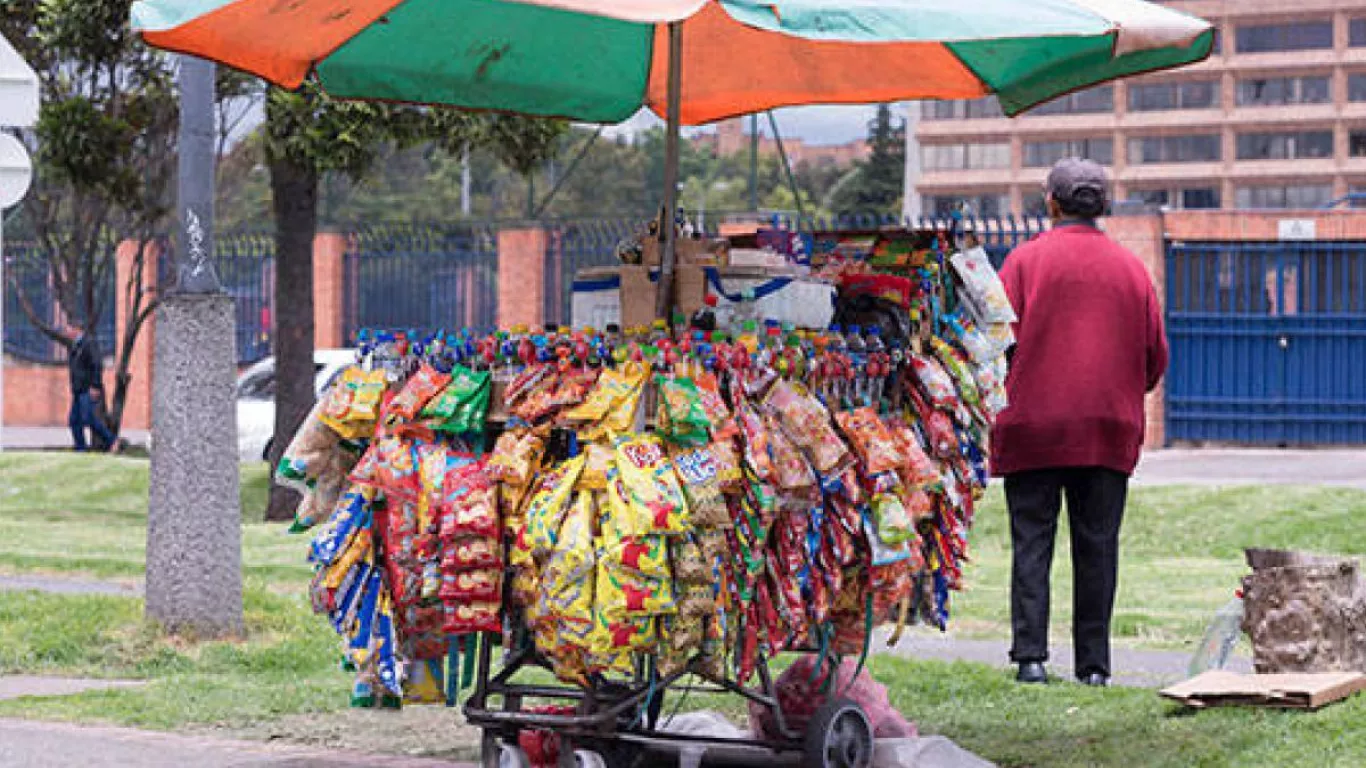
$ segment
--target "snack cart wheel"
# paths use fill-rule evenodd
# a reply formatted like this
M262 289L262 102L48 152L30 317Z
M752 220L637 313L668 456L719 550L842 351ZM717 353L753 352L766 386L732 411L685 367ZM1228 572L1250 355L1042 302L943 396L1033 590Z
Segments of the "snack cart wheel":
M818 710L808 726L805 742L804 765L808 768L868 768L873 762L873 737L871 725L868 718L859 705L847 699L840 698L830 701Z
M492 732L485 730L481 740L481 768L530 768L531 764L527 755L520 747L503 742Z

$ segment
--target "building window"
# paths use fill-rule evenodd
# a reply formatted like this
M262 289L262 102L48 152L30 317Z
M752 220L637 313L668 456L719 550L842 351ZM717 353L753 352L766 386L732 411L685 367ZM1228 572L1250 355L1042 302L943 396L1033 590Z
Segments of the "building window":
M1004 216L1009 212L1009 196L1005 194L988 193L984 194L960 196L940 195L928 195L924 197L924 209L932 216L948 216L959 210L965 205L976 215L989 217Z
M1333 25L1331 20L1313 21L1266 25L1238 26L1236 30L1236 52L1241 53L1257 53L1331 49L1333 45Z
M1239 187L1236 191L1236 200L1238 208L1251 209L1282 209L1286 208L1301 209L1319 208L1332 200L1332 186L1327 184L1314 185L1260 186Z
M1113 158L1113 141L1107 137L1102 139L1082 139L1066 141L1052 141L1026 142L1023 146L1023 167L1048 167L1065 157L1079 157L1092 160L1103 165L1111 165Z
M990 96L969 100L929 101L922 104L922 116L927 120L973 119L1003 117L999 102L995 96Z
M1170 197L1168 190L1162 189L1157 189L1153 190L1130 190L1128 197L1129 201L1146 205L1163 206L1169 205Z
M1181 190L1181 205L1183 209L1191 210L1216 209L1220 208L1220 191L1216 188L1190 188Z
M1062 96L1028 110L1025 114L1037 116L1071 114L1088 114L1110 112L1114 110L1114 90L1112 85L1102 85Z
M922 147L922 164L924 169L935 171L1006 168L1010 166L1010 145L1003 143L979 143L940 145L927 145Z
M1301 77L1266 78L1238 80L1237 95L1237 105L1244 106L1329 103L1331 99L1330 80L1328 76L1307 76Z
M1129 191L1128 201L1149 205L1177 207L1190 210L1209 209L1216 209L1220 207L1220 196L1218 188L1187 188L1178 190L1160 189L1133 189Z
M1361 47L1366 46L1366 19L1352 19L1349 24L1349 45L1352 47Z
M1366 131L1352 131L1349 135L1349 154L1353 157L1366 157Z
M1348 78L1348 100L1354 102L1366 101L1366 73L1351 73Z
M1221 159L1220 140L1219 135L1195 135L1133 138L1128 141L1128 163L1135 164L1198 162L1217 161Z
M1203 109L1217 106L1218 84L1214 81L1198 81L1183 83L1159 83L1132 85L1128 88L1128 108L1132 111L1152 111L1186 109Z
M1333 133L1329 131L1307 131L1291 133L1246 133L1237 135L1237 160L1301 159L1325 158L1333 156Z

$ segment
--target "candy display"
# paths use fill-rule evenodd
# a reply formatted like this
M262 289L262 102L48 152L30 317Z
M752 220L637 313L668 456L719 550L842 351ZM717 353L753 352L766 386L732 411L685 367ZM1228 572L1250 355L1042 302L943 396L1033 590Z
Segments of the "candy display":
M871 275L841 262L836 278L851 292L871 290L905 322L809 330L746 318L719 331L663 324L627 329L514 328L491 334L366 333L358 361L324 397L283 459L277 475L306 491L294 529L315 526L313 604L336 628L357 675L356 699L428 701L453 638L480 636L535 655L565 684L589 689L638 674L644 662L660 680L689 672L744 686L766 659L784 651L820 649L831 655L865 654L875 626L919 622L943 628L950 616L949 594L960 587L974 505L985 487L988 430L1005 405L1003 347L1011 317L998 284L978 273L976 257L947 259L934 250L895 253L896 275Z

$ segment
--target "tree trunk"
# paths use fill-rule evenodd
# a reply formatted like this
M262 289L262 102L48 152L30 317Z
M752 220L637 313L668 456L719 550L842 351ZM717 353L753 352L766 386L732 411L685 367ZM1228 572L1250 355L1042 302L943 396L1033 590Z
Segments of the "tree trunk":
M276 245L273 326L273 351L275 359L275 426L268 459L272 468L277 465L283 452L312 407L315 398L313 272L313 244L316 232L319 177L316 169L287 157L273 157L268 160L274 211ZM299 497L294 491L272 483L266 520L291 520Z

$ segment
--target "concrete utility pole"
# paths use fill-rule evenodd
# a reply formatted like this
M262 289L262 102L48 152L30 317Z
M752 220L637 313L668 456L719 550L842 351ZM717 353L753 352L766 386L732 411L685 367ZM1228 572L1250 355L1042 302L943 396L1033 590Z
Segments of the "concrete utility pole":
M211 62L180 55L177 79L180 95L179 174L177 206L176 285L164 295L158 310L153 367L152 446L146 570L146 614L173 632L189 631L201 637L241 634L243 627L240 510L235 410L235 301L222 290L211 262L214 251L215 136L215 67Z
M902 214L905 219L918 220L923 214L923 206L917 187L921 173L921 162L917 132L922 106L921 102L906 102L905 107L905 167L903 189L903 207Z

